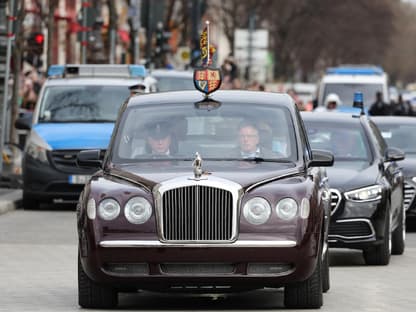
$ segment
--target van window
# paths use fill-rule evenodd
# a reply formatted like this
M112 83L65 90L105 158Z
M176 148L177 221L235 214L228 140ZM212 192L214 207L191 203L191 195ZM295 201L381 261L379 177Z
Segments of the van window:
M325 100L328 94L333 93L337 94L341 101L342 105L352 106L353 102L354 92L363 92L364 103L365 107L370 107L372 103L373 103L375 99L375 95L377 91L383 92L383 84L365 84L353 83L355 84L349 83L327 83L324 87L324 93L323 100Z
M107 122L115 122L120 105L129 97L129 89L125 86L96 86L88 85L86 86L51 86L46 88L41 105L39 116L39 122Z

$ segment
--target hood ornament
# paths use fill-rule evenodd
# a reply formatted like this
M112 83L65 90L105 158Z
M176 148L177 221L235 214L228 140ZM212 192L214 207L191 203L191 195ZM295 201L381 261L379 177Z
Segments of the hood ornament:
M195 154L195 158L192 164L193 165L193 169L194 175L195 180L199 180L201 178L202 174L202 159L199 153L197 151Z

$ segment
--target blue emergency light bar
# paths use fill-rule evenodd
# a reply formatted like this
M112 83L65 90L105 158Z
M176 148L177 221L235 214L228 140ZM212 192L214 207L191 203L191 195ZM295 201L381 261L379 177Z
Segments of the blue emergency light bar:
M77 77L110 77L131 78L140 77L144 78L147 74L146 68L142 65L114 65L92 64L84 64L80 65L74 64L70 64L66 65L51 65L48 70L47 74L49 78Z
M358 67L350 66L341 66L337 67L332 67L327 69L326 72L327 74L348 75L382 75L384 72L382 68L377 66L362 67L356 66Z

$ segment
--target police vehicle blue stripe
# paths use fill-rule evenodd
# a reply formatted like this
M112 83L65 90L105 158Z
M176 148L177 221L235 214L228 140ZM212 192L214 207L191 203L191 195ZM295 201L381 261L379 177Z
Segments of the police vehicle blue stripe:
M104 149L108 146L114 125L114 123L43 123L39 124L36 124L33 128L38 134L41 137L54 149Z

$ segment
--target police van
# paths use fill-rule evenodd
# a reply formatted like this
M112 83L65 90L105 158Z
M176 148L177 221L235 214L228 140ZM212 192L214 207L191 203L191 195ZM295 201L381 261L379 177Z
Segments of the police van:
M128 99L131 93L129 87L144 83L144 79L147 74L145 68L140 65L52 65L48 71L48 77L41 90L36 107L30 120L22 118L15 123L17 128L30 130L27 138L22 162L23 184L23 204L25 209L37 209L42 202L66 203L76 201L85 183L93 172L89 169L80 168L76 166L76 155L80 150L91 149L100 149L103 156L107 147L120 106Z
M364 105L366 110L367 110L375 100L376 92L382 92L384 102L389 103L388 86L388 76L381 67L370 65L341 65L343 66L327 68L325 75L321 79L318 90L318 107L325 107L325 99L330 94L337 94L341 103L339 110L345 109L352 106L354 93L359 92L363 94Z

